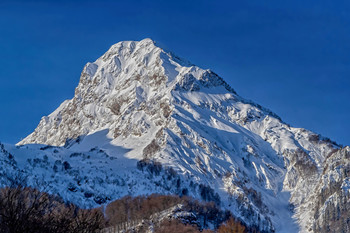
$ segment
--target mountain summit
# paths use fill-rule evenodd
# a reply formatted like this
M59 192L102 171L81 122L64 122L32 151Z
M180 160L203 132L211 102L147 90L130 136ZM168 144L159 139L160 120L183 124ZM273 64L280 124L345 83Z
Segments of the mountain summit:
M109 136L116 137L122 134L127 137L127 134L150 137L148 128L155 125L164 127L165 122L174 110L173 102L177 99L171 91L180 91L199 92L201 88L222 87L221 93L229 92L234 97L235 93L226 82L210 70L204 70L189 63L160 48L150 39L145 39L139 42L126 41L115 44L100 58L94 62L86 64L82 72L79 84L75 91L75 95L73 99L66 101L55 111L47 117L43 117L36 130L18 144L39 143L60 146L64 145L67 139L72 139L99 130L108 128L110 132Z
M267 232L323 232L330 223L343 223L339 229L349 230L349 224L343 216L348 215L346 209L349 205L349 147L341 148L332 141L305 129L292 127L286 124L273 112L241 97L220 77L210 70L204 70L156 46L152 40L126 41L115 44L101 57L94 62L85 65L73 98L64 102L50 115L42 118L36 130L16 146L4 146L3 153L9 151L17 157L27 153L29 157L14 168L27 170L32 176L43 176L43 180L56 191L64 194L64 198L74 201L83 200L80 205L92 205L115 199L125 195L149 194L153 192L189 195L208 201L212 201L229 210L244 222ZM31 156L40 156L41 170L36 169ZM42 174L50 173L53 168L55 172L52 176ZM68 187L59 184L69 183ZM47 146L25 144L43 144Z

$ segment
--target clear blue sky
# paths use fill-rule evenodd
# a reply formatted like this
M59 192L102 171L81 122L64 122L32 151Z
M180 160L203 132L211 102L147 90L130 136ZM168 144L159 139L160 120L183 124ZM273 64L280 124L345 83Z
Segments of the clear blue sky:
M63 100L72 98L79 79L80 73L85 63L97 59L113 44L123 40L140 40L149 36L160 45L204 68L210 68L221 76L241 95L271 109L285 121L293 126L307 128L345 145L350 144L350 41L350 8L349 1L302 1L298 0L282 1L278 0L260 1L151 1L7 1L2 0L0 4L0 137L1 142L15 143L33 131L42 116L50 114Z

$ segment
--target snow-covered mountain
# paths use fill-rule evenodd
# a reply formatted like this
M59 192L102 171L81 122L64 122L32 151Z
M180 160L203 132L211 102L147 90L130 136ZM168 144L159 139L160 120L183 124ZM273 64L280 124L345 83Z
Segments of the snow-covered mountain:
M7 184L11 178L20 173L25 174L28 183L55 193L82 206L95 206L126 195L161 193L187 194L203 200L213 201L230 211L249 225L254 225L267 232L324 232L333 224L340 225L339 229L349 233L349 203L350 147L341 148L333 142L305 129L292 127L285 123L275 114L259 105L240 97L223 79L210 70L204 70L155 45L149 38L141 41L126 41L115 44L100 58L85 66L73 99L65 101L50 115L42 118L36 130L16 146L2 144L0 153L1 173L1 183Z

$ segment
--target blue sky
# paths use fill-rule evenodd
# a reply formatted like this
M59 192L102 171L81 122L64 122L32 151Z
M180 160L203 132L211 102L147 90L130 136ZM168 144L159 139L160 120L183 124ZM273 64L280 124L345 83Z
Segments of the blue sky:
M80 73L85 63L96 60L100 56L113 44L123 40L139 40L149 37L156 41L160 46L170 50L203 68L210 68L221 76L243 97L251 99L275 112L286 122L293 126L307 128L332 139L341 144L350 145L350 93L349 89L350 85L350 5L345 1L279 1L275 0L265 1L126 1L0 1L0 10L0 142L15 143L33 131L42 116L50 114L63 100L72 98L79 79Z

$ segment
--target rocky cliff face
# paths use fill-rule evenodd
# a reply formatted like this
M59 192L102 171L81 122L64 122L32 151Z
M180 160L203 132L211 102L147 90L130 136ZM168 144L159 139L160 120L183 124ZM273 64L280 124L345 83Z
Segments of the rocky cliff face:
M309 225L310 231L319 232L350 232L350 227L349 223L350 215L350 163L350 147L346 147L340 150L336 150L328 155L324 163L323 169L320 178L317 182L316 189L309 198L309 202L312 207L312 224Z
M348 229L349 225L344 218L335 216L327 213L345 213L346 209L336 209L346 206L339 203L348 203L349 168L348 161L349 148L340 149L338 145L308 130L290 127L271 111L241 97L220 77L212 71L199 68L156 46L152 40L146 39L138 42L128 41L115 44L100 58L84 67L74 98L66 101L50 115L42 118L36 130L17 145L44 144L54 146L47 150L40 150L49 158L46 167L54 166L56 160L66 160L73 168L57 170L77 188L67 192L67 198L75 199L84 194L87 203L94 204L90 195L85 195L86 189L94 196L97 185L102 196L112 199L125 194L118 185L122 183L128 187L131 195L154 192L186 194L217 203L230 210L248 224L258 226L261 230L283 232L317 232L327 228L331 222L343 221L344 229ZM94 169L108 177L114 177L118 182L102 184L87 181L86 187L77 184L74 174L66 173L75 169L88 178L94 176ZM82 165L72 161L77 157L88 158L93 155L95 162ZM20 150L35 150L30 145L11 149L15 155ZM55 179L43 178L49 183L55 184ZM81 153L76 156L67 156L75 153ZM81 169L90 170L85 174ZM22 166L29 166L27 161ZM108 165L95 166L99 163ZM111 170L102 172L103 168Z

